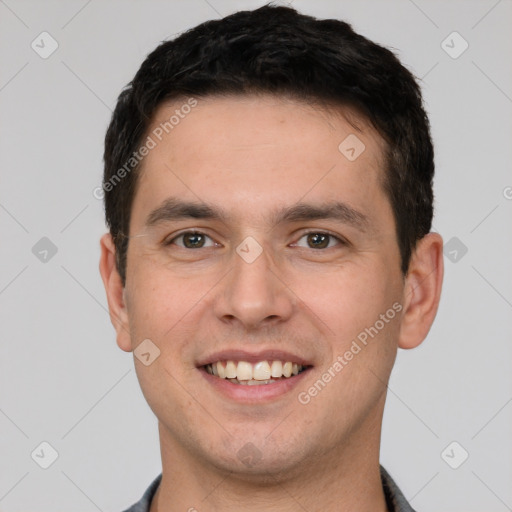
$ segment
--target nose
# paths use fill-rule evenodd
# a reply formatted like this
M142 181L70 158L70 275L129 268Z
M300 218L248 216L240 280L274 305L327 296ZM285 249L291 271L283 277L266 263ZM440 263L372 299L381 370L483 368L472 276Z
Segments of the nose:
M224 322L243 326L245 330L254 330L283 322L291 317L294 305L294 296L284 281L277 268L273 263L268 250L264 250L254 261L244 259L240 254L234 253L232 270L228 273L218 289L214 307L215 315Z

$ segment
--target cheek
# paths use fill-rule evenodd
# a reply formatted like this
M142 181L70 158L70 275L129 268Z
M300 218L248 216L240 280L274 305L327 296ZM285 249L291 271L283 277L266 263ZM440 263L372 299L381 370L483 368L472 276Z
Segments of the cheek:
M321 319L324 333L327 339L330 354L326 364L331 365L341 356L343 369L336 380L331 398L336 401L343 397L350 402L350 396L358 396L365 393L375 397L379 396L382 389L381 382L385 382L395 360L400 318L400 313L392 307L400 308L399 299L400 295L394 277L377 266L355 269L322 279L324 293L310 294L310 301L306 301L310 309Z
M130 276L129 287L126 292L130 298L129 307L130 330L132 334L132 343L136 344L146 338L152 339L163 351L172 345L172 350L168 350L165 359L174 367L178 358L188 361L192 345L188 342L192 336L198 337L196 332L200 324L205 324L210 317L204 313L205 305L209 303L211 292L220 279L217 271L196 274L177 268L169 268L158 259L147 256L138 258L136 267Z
M341 340L346 340L355 336L362 330L374 324L394 303L400 296L400 290L397 284L397 278L383 265L374 262L370 265L348 265L328 273L318 273L309 277L303 276L290 286L304 302L305 306L313 312L324 325L327 332Z
M151 263L142 259L137 262L137 269L132 274L127 282L127 294L130 299L127 304L132 336L139 337L141 336L159 341L186 312L188 300L186 294L190 294L192 290L180 287L180 280L172 279L165 272L157 271Z

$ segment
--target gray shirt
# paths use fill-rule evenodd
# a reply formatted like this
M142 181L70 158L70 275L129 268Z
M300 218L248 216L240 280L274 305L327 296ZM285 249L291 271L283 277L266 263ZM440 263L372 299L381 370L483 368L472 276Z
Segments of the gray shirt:
M383 487L387 505L390 512L414 512L414 511L405 498L398 487L390 476L382 466L380 468ZM149 512L152 500L160 483L162 475L160 474L150 485L144 494L140 501L139 501L124 512Z

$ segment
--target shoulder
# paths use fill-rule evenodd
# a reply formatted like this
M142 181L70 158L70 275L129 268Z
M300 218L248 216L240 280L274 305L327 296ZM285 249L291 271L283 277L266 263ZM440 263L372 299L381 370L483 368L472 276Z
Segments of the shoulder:
M134 504L123 512L149 512L152 500L160 483L162 477L162 473L157 477L156 477L147 489L142 497L138 502Z
M415 512L406 499L397 485L385 469L381 465L380 470L382 483L387 505L390 512Z

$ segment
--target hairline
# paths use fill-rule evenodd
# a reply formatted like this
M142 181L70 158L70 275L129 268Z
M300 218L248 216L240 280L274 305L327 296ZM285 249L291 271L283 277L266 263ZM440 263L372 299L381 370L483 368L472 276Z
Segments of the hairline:
M197 95L192 95L179 91L161 100L155 107L149 118L146 129L141 135L134 147L139 147L152 131L159 114L165 109L176 107L180 102L192 97L198 100L210 101L236 99L245 97L250 98L260 98L266 100L271 98L312 108L316 108L329 119L341 118L348 123L358 132L370 131L377 142L380 150L376 161L378 172L378 181L388 199L394 215L394 210L389 191L391 144L362 109L355 106L348 101L344 103L340 101L328 100L312 95L302 97L290 91L274 92L256 88L249 91L233 91L217 92ZM144 173L146 156L133 169L132 195L128 217L127 232L129 230L133 206L138 189L139 181Z

